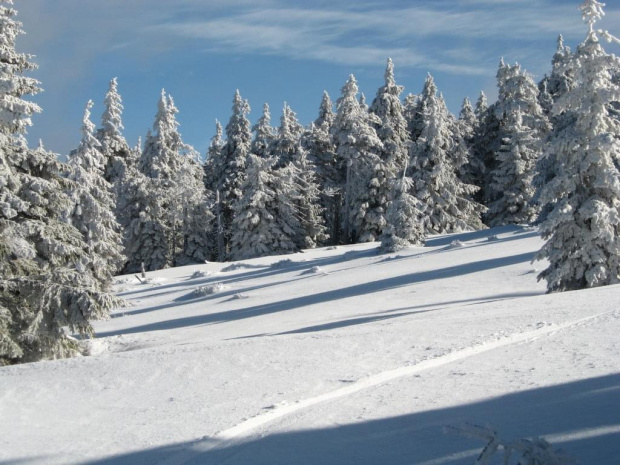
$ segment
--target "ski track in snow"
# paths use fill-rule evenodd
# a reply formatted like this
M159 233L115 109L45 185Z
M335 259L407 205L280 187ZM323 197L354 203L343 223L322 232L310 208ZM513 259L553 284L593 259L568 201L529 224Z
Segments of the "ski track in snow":
M515 333L502 338L476 344L430 359L424 360L414 365L410 365L378 373L360 380L353 384L321 395L278 407L244 421L226 430L217 433L212 437L197 441L195 445L161 462L162 465L169 465L186 463L209 451L224 448L238 442L242 443L255 430L277 420L314 406L358 393L364 390L376 387L394 380L410 377L424 371L439 367L493 350L534 340L540 337L585 324L618 312L613 310L584 318L520 333ZM224 463L229 457L219 463Z

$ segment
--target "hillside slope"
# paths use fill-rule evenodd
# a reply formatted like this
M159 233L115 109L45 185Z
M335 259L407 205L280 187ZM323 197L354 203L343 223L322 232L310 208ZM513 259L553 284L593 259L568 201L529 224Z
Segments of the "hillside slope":
M477 441L443 434L444 425L492 424L506 440L542 435L586 464L620 464L620 290L619 286L545 296L545 284L536 282L536 270L543 266L530 260L542 244L535 229L508 227L479 232L430 238L425 246L390 255L377 255L375 244L319 249L291 256L269 257L230 264L213 263L149 273L147 285L132 276L118 277L118 292L134 305L95 325L99 338L91 342L89 357L0 368L0 463L227 464L471 464L484 444Z

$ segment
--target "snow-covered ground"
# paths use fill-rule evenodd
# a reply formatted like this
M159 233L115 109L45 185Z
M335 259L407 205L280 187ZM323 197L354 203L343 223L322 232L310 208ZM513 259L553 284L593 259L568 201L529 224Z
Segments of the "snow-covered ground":
M376 244L320 249L290 256L261 258L233 264L209 264L148 273L149 283L141 284L134 276L118 277L118 291L134 305L115 312L111 320L95 324L99 338L90 344L91 357L0 368L0 463L224 464L472 464L484 443L444 433L444 425L492 424L506 440L541 435L585 464L619 464L620 460L620 294L619 286L545 296L545 283L537 283L536 276L543 264L530 262L541 243L536 230L508 227L480 232L431 238L424 247L389 255L377 255Z

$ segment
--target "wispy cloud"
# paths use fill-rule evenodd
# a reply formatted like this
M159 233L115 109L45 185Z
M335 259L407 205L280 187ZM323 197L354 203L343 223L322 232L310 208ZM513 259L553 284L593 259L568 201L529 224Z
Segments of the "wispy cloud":
M259 53L353 65L376 64L391 55L403 67L424 68L452 73L489 74L489 62L497 60L494 42L509 39L531 44L533 40L561 31L579 31L579 19L575 12L557 5L539 3L536 8L523 8L524 1L507 0L495 3L491 9L487 0L461 1L455 0L419 7L398 8L366 4L339 8L338 2L330 9L304 8L265 8L238 12L204 20L169 21L156 27L160 34L202 40L209 44L209 50L236 54ZM467 54L460 54L463 40L473 42Z

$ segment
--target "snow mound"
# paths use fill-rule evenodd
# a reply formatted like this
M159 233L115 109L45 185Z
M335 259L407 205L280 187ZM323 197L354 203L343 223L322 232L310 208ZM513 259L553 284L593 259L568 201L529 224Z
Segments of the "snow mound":
M198 287L192 291L192 295L202 297L215 294L221 292L226 288L222 282L216 283Z
M285 268L295 264L294 260L288 259L284 259L270 265L270 268L275 269Z
M314 275L318 274L323 275L327 275L328 273L318 266L313 266L313 267L301 273L303 275Z
M205 271L195 270L190 277L190 279L194 279L211 276L216 273L209 271Z
M238 270L243 269L249 269L262 268L262 267L254 265L242 263L234 263L221 269L221 272L229 272Z
M458 240L456 240L451 242L448 248L452 249L457 248L461 248L465 246L465 243L462 242Z

